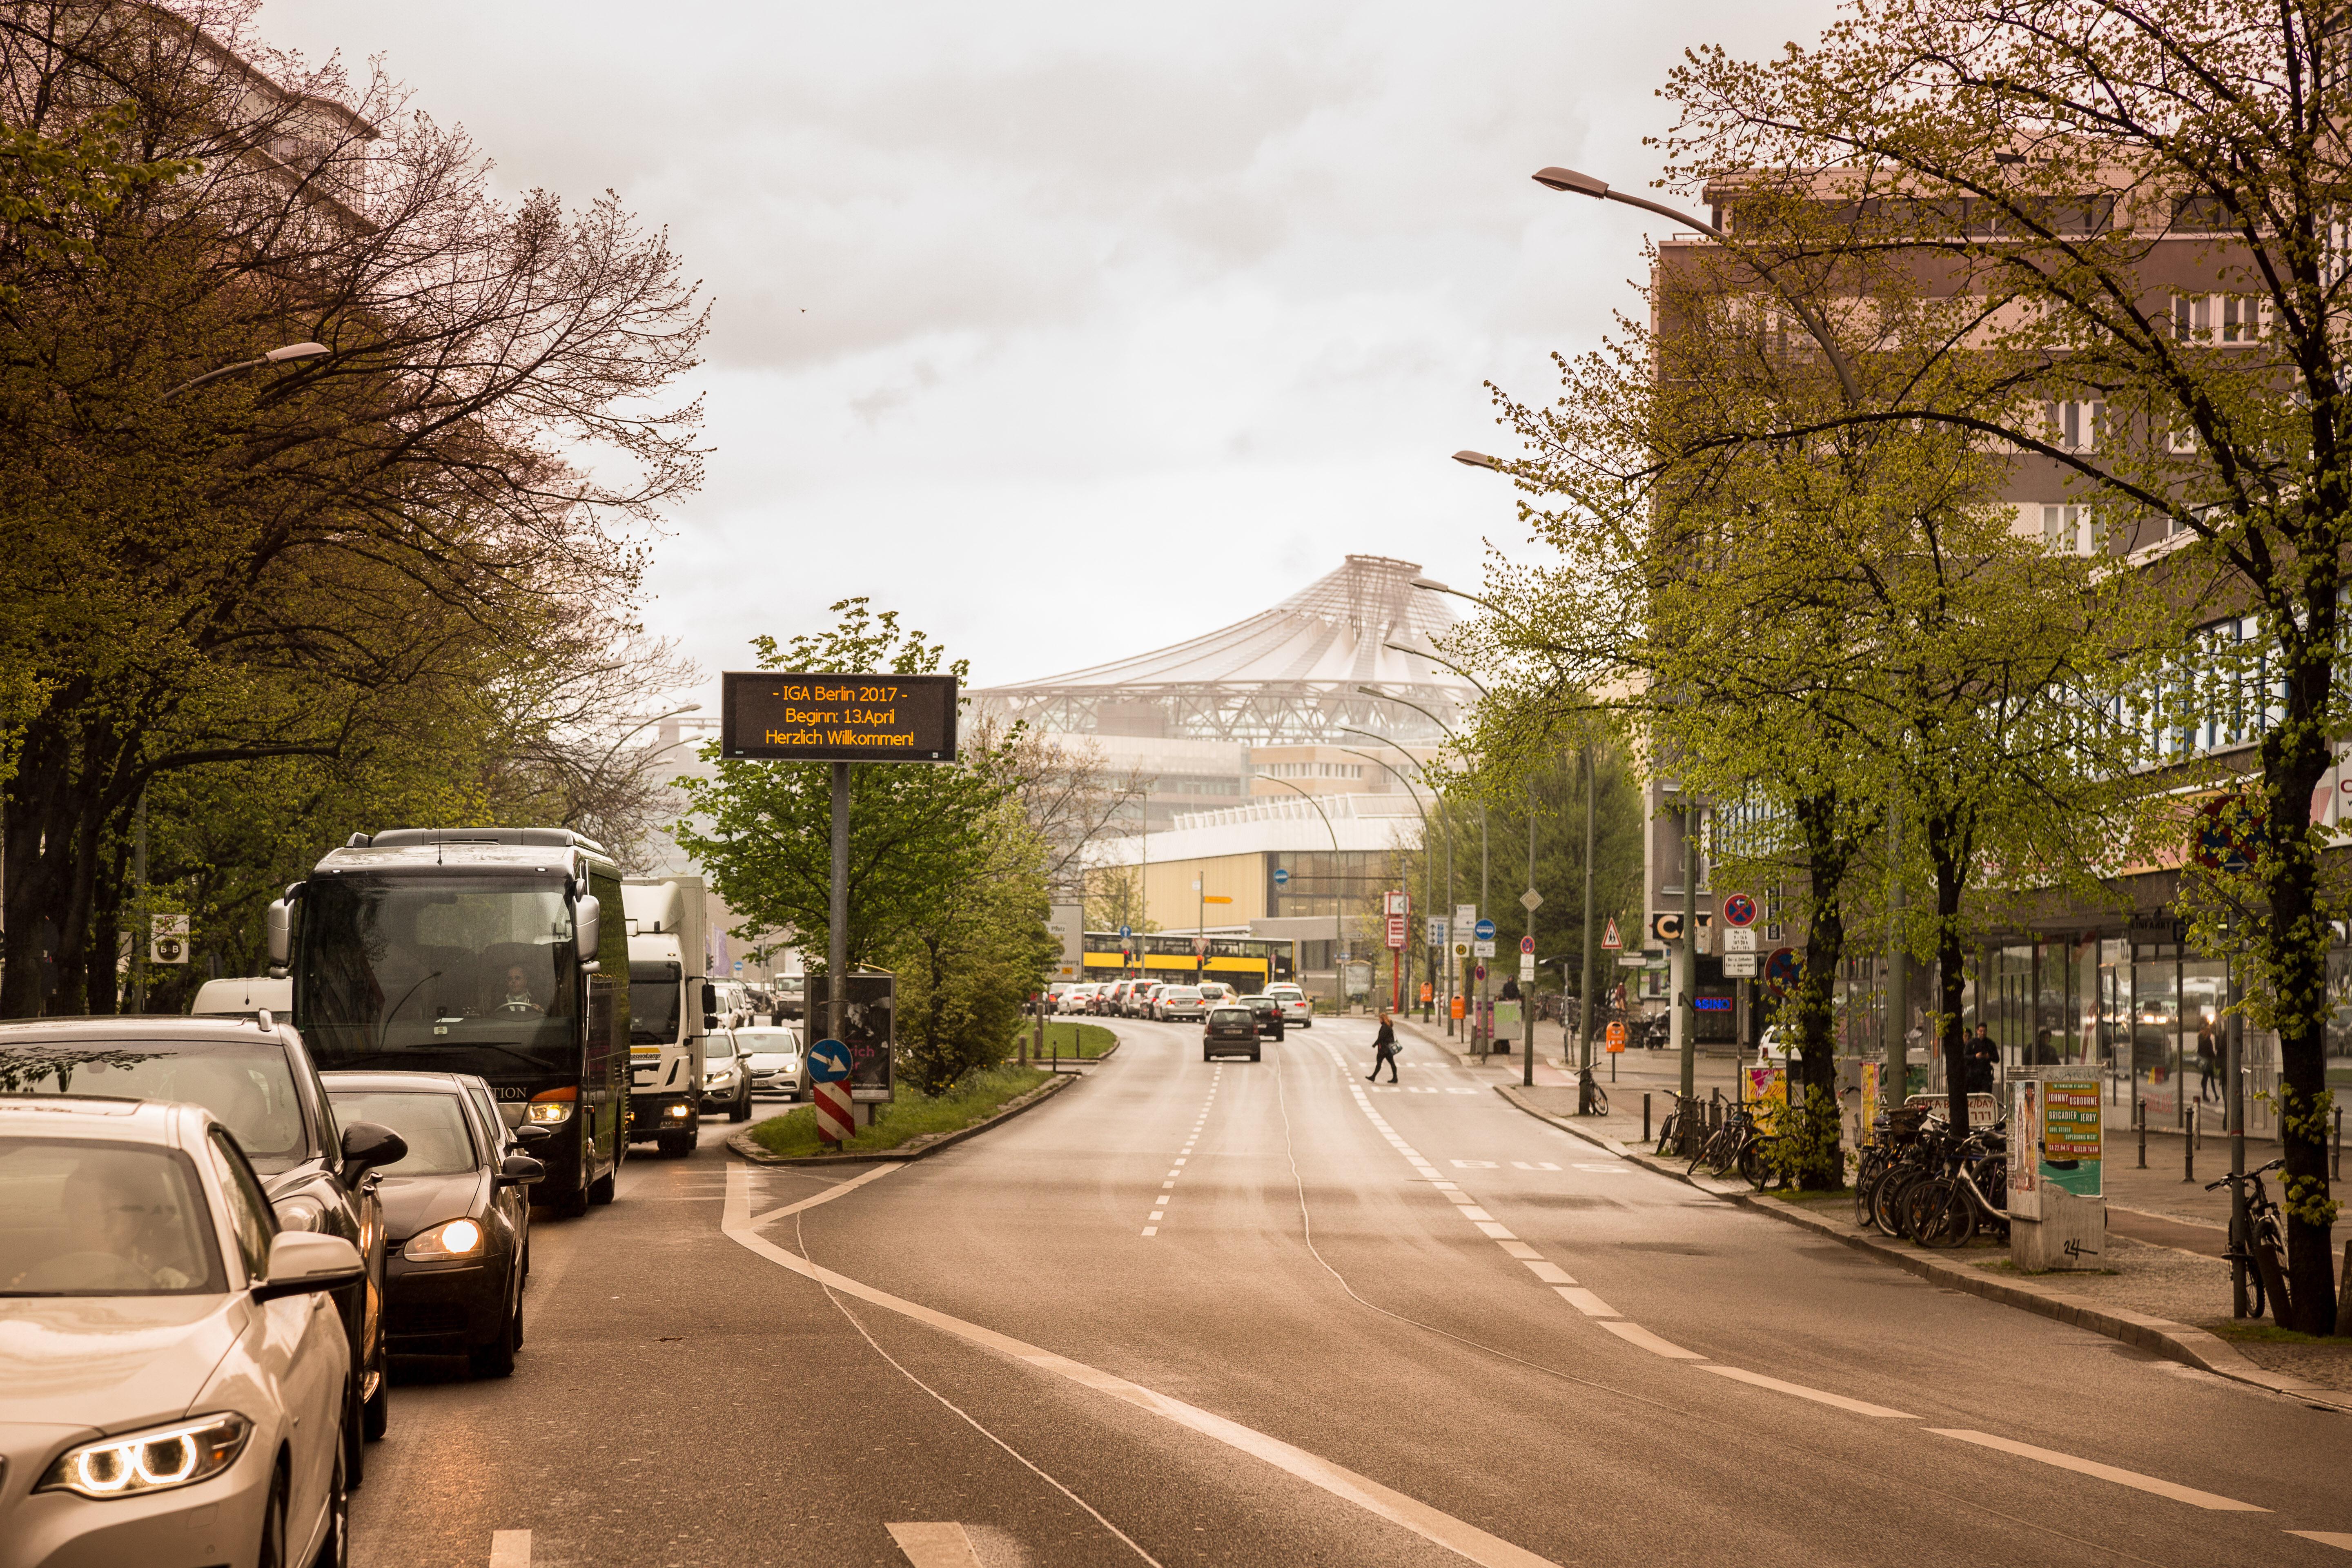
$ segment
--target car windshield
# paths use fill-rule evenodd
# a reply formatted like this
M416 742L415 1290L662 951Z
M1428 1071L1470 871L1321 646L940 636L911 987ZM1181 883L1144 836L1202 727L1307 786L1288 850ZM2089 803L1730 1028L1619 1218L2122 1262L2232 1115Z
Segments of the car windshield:
M286 1050L275 1038L255 1031L250 1040L80 1040L0 1045L0 1093L71 1094L119 1100L179 1101L199 1104L229 1128L257 1171L283 1171L309 1153L310 1145Z
M572 912L560 879L419 874L321 878L310 883L300 907L300 963L295 1004L306 1040L321 1068L360 1068L390 1057L414 1063L417 1052L446 1054L449 1068L478 1060L497 1061L502 1069L570 1066L577 1058L570 1022L579 987Z
M1164 1000L1200 1000L1201 993L1192 987L1170 986L1161 988L1158 994Z
M703 1037L703 1053L706 1062L714 1063L730 1061L734 1057L737 1047L726 1031L710 1032Z
M735 1038L740 1048L748 1053L795 1052L798 1047L797 1037L789 1030L768 1028L745 1028L735 1031Z
M630 1039L633 1044L668 1044L677 1039L680 984L680 964L664 961L633 961L630 965Z
M200 1184L190 1162L176 1152L121 1142L47 1139L0 1139L0 1296L103 1296L220 1293L225 1288L221 1262Z
M1247 1009L1219 1007L1211 1014L1211 1022L1224 1025L1254 1025L1253 1016Z
M407 1143L408 1152L399 1163L381 1168L388 1176L425 1176L464 1173L478 1170L479 1163L467 1121L457 1094L434 1091L362 1089L339 1090L330 1087L330 1098L344 1124L358 1121L378 1123L398 1134Z

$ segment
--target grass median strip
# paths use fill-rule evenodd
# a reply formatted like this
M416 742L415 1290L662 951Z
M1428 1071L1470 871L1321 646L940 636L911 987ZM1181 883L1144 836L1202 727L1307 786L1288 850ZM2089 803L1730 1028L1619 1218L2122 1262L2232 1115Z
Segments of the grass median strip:
M1081 1022L1048 1019L1042 1048L1036 1044L1033 1026L1024 1029L1015 1048L1025 1043L1033 1057L1040 1055L1050 1058L1057 1053L1064 1059L1093 1059L1107 1054L1118 1042L1118 1037L1108 1027Z
M897 1101L876 1107L873 1125L860 1129L841 1148L851 1152L877 1152L895 1149L921 1135L953 1132L993 1115L1011 1101L1053 1079L1050 1072L1008 1066L971 1074L944 1094L926 1097L902 1087ZM770 1153L784 1157L802 1157L831 1152L816 1134L813 1107L803 1107L756 1124L749 1130L753 1140Z

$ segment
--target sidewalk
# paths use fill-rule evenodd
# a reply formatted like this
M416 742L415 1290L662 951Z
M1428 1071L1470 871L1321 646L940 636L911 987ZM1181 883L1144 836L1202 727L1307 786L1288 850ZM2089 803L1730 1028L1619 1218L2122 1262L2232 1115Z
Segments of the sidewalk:
M2149 1224L2172 1224L2194 1241L2221 1235L2201 1213L2192 1219L2145 1222L2123 1207L2124 1190L2187 1212L2211 1200L2198 1187L2196 1206L2162 1186L2179 1185L2179 1170L2158 1171L2158 1135L2150 1131L2150 1171L2136 1169L2137 1136L2120 1149L2109 1144L2109 1170L2118 1152L2131 1168L2109 1183L2109 1233L2103 1271L2023 1277L2015 1270L2004 1244L1984 1237L1953 1252L1924 1248L1854 1224L1851 1193L1801 1197L1755 1194L1743 1183L1686 1175L1680 1160L1663 1159L1613 1133L1627 1119L1575 1117L1573 1082L1522 1088L1514 1079L1496 1086L1513 1105L1637 1163L1874 1256L1939 1284L2076 1324L2209 1372L2330 1408L2352 1412L2352 1338L2288 1343L2247 1337L2268 1329L2230 1322L2231 1273L2217 1253L2131 1234ZM2226 1169L2227 1154L2209 1140L2199 1168ZM2178 1139L2168 1152L2179 1161Z

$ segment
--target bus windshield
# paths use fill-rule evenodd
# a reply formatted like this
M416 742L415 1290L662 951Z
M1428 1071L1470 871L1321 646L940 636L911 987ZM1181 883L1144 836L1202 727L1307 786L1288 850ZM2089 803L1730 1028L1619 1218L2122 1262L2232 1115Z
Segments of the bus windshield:
M497 1080L523 1072L577 1071L579 1050L573 1024L578 980L572 913L559 879L421 874L320 877L308 884L302 905L295 1012L306 1042L322 1070L409 1065L426 1070L476 1072Z

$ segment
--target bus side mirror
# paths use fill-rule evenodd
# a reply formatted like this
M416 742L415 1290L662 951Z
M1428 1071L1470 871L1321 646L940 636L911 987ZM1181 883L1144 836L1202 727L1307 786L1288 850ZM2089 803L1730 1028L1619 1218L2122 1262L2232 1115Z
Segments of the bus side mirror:
M601 905L595 897L583 895L575 901L575 926L577 956L583 962L594 960L598 953L601 931Z
M284 965L290 961L290 904L282 899L268 905L266 921L268 955L270 963L275 965Z

